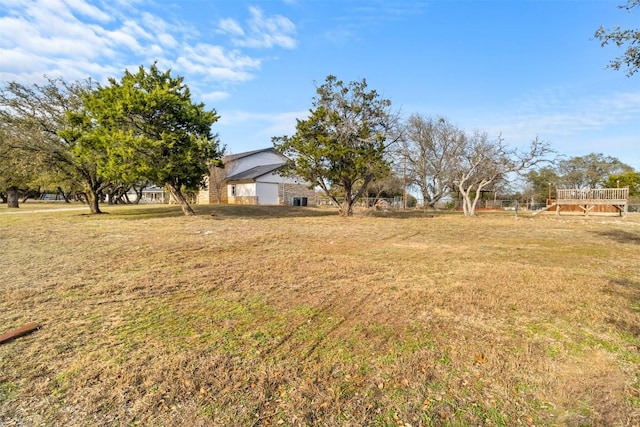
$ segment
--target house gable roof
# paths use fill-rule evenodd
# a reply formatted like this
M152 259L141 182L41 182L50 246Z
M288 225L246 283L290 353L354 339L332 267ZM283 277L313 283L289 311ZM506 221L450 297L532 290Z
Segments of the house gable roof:
M227 178L227 181L232 181L253 180L267 174L275 171L280 168L286 164L286 162L282 162L277 164L265 165L260 165L234 175ZM265 151L264 149L259 151Z
M260 149L251 151L234 154L227 155L223 156L223 161L226 162L237 160L246 157L256 154L266 152L273 152L277 154L278 154L273 147L269 147L269 148Z

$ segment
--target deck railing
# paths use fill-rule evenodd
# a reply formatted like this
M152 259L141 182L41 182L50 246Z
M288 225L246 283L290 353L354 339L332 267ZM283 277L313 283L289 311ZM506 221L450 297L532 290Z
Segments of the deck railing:
M623 188L612 188L590 189L556 189L557 195L556 199L558 204L613 204L626 204L629 196L629 190L628 186Z

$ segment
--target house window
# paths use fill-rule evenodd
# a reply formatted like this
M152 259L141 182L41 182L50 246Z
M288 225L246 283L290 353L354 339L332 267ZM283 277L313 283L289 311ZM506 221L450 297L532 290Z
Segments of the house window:
M232 185L231 188L231 194L234 198L236 195L236 185Z

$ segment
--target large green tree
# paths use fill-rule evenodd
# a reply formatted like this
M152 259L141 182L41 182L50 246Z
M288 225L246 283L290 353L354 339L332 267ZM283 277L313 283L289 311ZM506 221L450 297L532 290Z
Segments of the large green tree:
M9 208L19 208L19 192L28 190L30 184L36 177L36 168L31 167L37 156L21 149L22 137L21 132L17 132L5 123L0 123L0 192L6 201Z
M97 164L106 155L94 145L84 143L78 130L79 124L70 118L77 115L83 108L82 98L96 87L91 80L68 83L60 78L54 79L48 78L44 84L34 84L29 86L14 82L10 82L0 90L0 119L5 130L11 137L6 139L5 147L11 150L13 158L18 155L32 160L29 165L31 173L36 173L42 176L46 174L54 178L59 186L71 186L79 188L88 204L92 213L100 213L98 202L101 191L108 182L99 172ZM20 163L13 162L15 173L8 169L7 173L19 174Z
M315 186L319 186L339 207L339 213L343 216L352 216L354 203L362 196L373 179L383 177L390 172L390 166L385 154L391 141L391 135L397 119L390 112L391 101L381 98L375 90L368 90L366 80L351 82L347 84L330 74L321 86L317 87L309 117L303 120L297 119L296 132L293 136L282 136L273 138L274 147L291 159L287 171L303 178Z
M558 175L554 168L550 166L546 166L538 169L531 170L524 175L526 181L528 185L527 193L538 202L544 202L545 200L553 198L555 189L559 181Z
M610 175L604 183L605 186L609 188L624 187L629 187L629 197L640 197L640 173L632 170L627 171L619 174Z
M591 153L584 156L578 156L562 160L558 162L557 173L559 177L558 186L566 188L594 188L603 186L610 175L618 175L633 170L633 168L614 157L604 155L600 153Z
M618 47L625 47L625 51L623 55L616 58L610 62L609 67L616 70L620 70L624 66L627 70L627 74L629 77L640 70L640 29L624 29L619 26L615 26L612 28L604 28L602 25L595 33L595 37L600 40L602 47L610 43L614 44ZM624 9L631 13L634 7L640 7L640 0L628 0L627 4L618 7Z
M136 73L126 71L120 80L110 79L107 85L92 92L85 97L86 114L75 119L86 128L81 139L87 144L104 149L106 156L100 167L102 173L120 182L134 182L140 178L166 187L181 207L185 215L195 215L184 194L184 190L197 190L202 186L210 161L219 157L220 149L217 137L210 130L219 117L214 110L207 111L202 103L192 103L190 91L183 78L172 76L170 70L160 71L154 63L148 70L141 65Z

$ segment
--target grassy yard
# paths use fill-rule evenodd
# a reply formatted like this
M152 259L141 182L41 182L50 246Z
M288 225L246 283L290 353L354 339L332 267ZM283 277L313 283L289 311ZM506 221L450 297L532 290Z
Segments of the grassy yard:
M70 425L301 426L422 426L511 425L640 426L640 217L532 217L482 213L478 218L466 219L457 214L379 213L340 219L333 211L304 208L197 206L198 217L184 218L176 206L104 207L108 214L93 216L77 211L27 213L28 203L15 215L0 207L0 334L32 321L42 325L36 332L0 345L0 426Z

